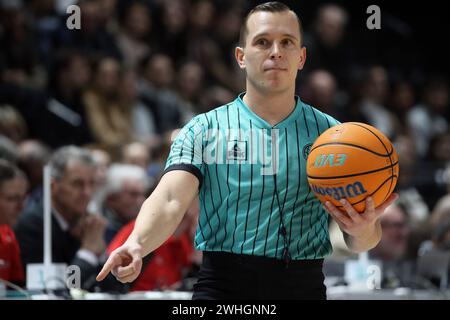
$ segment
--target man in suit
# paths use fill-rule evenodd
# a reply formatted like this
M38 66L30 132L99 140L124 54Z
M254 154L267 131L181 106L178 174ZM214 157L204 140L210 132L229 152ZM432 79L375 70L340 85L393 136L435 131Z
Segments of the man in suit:
M88 214L86 209L94 191L95 165L90 152L81 148L73 146L67 146L57 150L50 161L51 168L52 240L52 261L56 263L64 263L81 267L81 285L83 289L92 290L95 283L94 277L99 265L101 258L105 251L106 245L103 238L106 225L106 220L99 215ZM43 259L43 201L41 200L25 210L18 223L16 233L21 249L21 255L24 267L29 263L41 263Z

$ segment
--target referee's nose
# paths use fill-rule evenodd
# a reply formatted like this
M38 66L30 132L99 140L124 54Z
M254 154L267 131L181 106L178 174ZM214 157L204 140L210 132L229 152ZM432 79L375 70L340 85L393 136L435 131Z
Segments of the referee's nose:
M274 40L272 47L271 45L271 49L270 58L273 59L280 59L282 56L281 51L280 44L279 44L275 41Z

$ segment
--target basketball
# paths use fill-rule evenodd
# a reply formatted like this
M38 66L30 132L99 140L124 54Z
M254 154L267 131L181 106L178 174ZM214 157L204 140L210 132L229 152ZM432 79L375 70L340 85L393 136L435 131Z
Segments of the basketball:
M365 199L370 195L373 199L376 207L383 203L392 193L397 183L399 172L398 156L390 140L377 129L367 124L356 122L347 122L330 128L319 136L311 148L307 161L307 178L311 189L322 203L330 201L339 209L344 211L343 207L339 201L343 198L347 199L358 212L362 213L365 209Z

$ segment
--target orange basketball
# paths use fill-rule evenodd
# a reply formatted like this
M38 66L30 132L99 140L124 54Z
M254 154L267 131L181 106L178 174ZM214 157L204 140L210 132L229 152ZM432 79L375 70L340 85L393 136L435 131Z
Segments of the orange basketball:
M338 208L343 210L339 200L345 197L358 212L365 212L365 197L372 196L376 207L384 202L392 193L397 183L399 172L398 156L390 140L377 129L367 124L355 122L349 122L337 125L323 132L317 139L311 148L307 161L307 174L308 182L312 190L322 203L328 200Z

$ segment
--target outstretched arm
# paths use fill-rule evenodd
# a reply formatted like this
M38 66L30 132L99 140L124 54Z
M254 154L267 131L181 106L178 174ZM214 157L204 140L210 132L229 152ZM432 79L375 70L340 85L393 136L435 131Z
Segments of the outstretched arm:
M123 245L112 252L100 273L97 277L98 282L103 280L110 271L120 282L131 282L135 280L139 274L142 266L142 257L155 250L171 236L182 219L189 206L196 196L199 185L199 180L195 176L188 172L180 170L174 170L165 174L156 188L142 206L136 221L133 231Z

